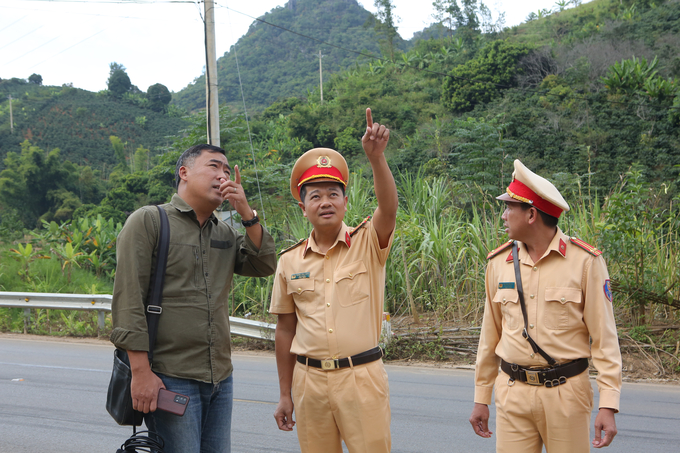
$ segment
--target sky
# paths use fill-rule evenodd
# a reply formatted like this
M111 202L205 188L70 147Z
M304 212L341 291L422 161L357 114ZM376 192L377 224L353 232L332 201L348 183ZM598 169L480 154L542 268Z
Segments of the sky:
M61 85L71 83L76 87L91 91L106 90L110 62L117 62L125 67L132 83L145 92L151 84L161 83L176 93L202 74L205 63L203 27L202 23L203 3L173 0L0 0L0 78L28 78L33 72L42 76L44 85ZM286 4L288 0L215 0L216 46L218 59L247 31L254 18ZM434 21L431 0L393 0L400 35L407 40ZM530 12L553 7L555 0L486 0L495 18L499 12L505 12L506 26L520 24ZM367 10L375 13L374 0L356 0Z

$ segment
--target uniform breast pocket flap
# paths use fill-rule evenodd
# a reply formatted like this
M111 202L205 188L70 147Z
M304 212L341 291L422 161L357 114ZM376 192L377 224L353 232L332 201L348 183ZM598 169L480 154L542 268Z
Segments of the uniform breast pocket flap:
M549 302L560 302L561 304L572 303L582 303L582 294L581 289L577 288L564 288L555 287L551 288L545 288L545 300Z
M499 289L493 297L493 302L501 304L500 306L503 317L503 321L509 330L516 330L520 325L520 319L522 317L518 302L519 301L518 292L514 289Z
M291 280L287 282L287 294L295 296L301 296L305 293L313 293L314 289L314 278L300 278L302 279Z
M335 281L337 289L340 306L346 307L366 301L368 299L369 285L367 269L363 261L359 260L340 267L335 272Z
M553 330L568 330L581 316L580 311L582 299L582 291L578 288L551 287L545 289L545 297L546 304L544 321L546 328Z
M314 291L314 278L299 278L301 279L291 280L287 282L287 293L293 296L296 306L300 313L306 316L311 316L316 311L318 303L315 302Z
M518 303L518 292L514 289L499 289L496 293L493 298L493 302L501 304L505 306L509 303Z

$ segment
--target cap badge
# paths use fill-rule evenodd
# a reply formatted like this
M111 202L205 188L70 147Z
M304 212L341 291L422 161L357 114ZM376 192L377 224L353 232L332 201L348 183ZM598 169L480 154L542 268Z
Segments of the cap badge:
M317 160L317 167L322 168L330 168L332 167L331 162L331 160L329 156L319 156Z

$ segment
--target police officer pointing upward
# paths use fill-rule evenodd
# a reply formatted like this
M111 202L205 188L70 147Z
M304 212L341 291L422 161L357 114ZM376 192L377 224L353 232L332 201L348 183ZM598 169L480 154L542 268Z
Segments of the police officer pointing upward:
M602 252L578 239L564 234L557 225L558 217L570 207L550 182L527 169L519 160L515 160L513 178L505 193L497 198L507 203L502 219L510 240L490 253L486 274L486 300L476 365L474 407L469 421L477 435L487 438L493 434L488 430L489 404L495 388L497 453L540 453L544 444L548 453L585 453L590 451L590 417L593 405L593 392L589 382L588 357L598 372L599 410L594 423L595 433L592 445L596 448L609 446L617 432L614 414L619 410L622 365L612 304L611 285Z
M341 453L343 439L350 453L385 453L391 450L389 391L386 373L382 361L382 352L378 345L381 329L384 297L385 265L393 239L398 202L395 182L383 154L389 139L389 129L372 121L371 110L366 110L367 125L362 144L373 171L374 185L378 206L372 218L351 229L343 221L347 206L348 167L343 157L334 150L323 148L310 149L298 159L291 174L291 192L314 229L308 237L282 253L275 276L270 312L279 315L276 330L276 355L281 398L274 414L279 429L291 432L296 425L301 453Z

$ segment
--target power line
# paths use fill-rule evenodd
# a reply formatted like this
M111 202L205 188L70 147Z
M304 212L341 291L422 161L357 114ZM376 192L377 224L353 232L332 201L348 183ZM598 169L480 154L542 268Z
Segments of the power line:
M42 28L44 26L41 26L37 28L18 38L13 41L10 42L1 47L0 46L0 50L20 40L29 35Z
M25 16L21 18L1 29L0 30L1 33L3 31L27 17L28 16Z
M31 69L42 64L43 63L63 53L84 42L105 31L107 29L103 29L90 36L67 48L49 57L41 62L34 65L27 69Z
M18 57L13 60L9 61L10 62L5 63L5 65L9 64L22 58L32 52L42 47L59 38L60 37L55 37L48 41L29 51Z

